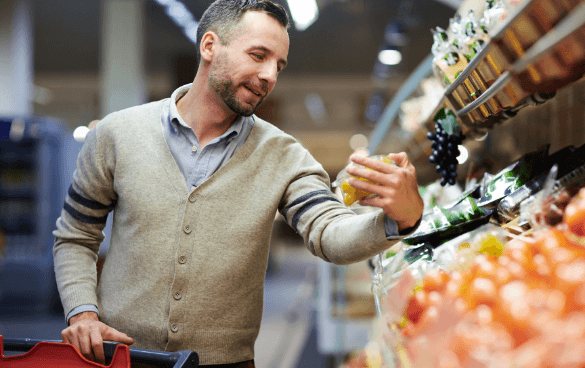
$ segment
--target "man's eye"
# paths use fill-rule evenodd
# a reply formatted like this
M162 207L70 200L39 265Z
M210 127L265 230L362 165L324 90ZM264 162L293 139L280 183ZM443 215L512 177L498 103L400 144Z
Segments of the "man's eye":
M264 58L264 56L259 54L253 54L254 57L260 60L263 60Z

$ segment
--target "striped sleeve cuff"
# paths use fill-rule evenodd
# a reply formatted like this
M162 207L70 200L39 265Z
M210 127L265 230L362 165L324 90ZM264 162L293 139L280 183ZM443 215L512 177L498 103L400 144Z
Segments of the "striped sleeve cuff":
M86 305L81 305L72 309L66 317L66 324L69 325L69 322L70 318L74 316L83 312L92 311L98 314L99 316L99 312L98 307L92 304L84 304Z
M72 184L69 188L66 202L64 204L64 210L73 218L78 221L86 224L95 225L100 224L105 225L109 212L114 208L116 203L115 201L108 205L105 205L101 203L84 197L76 191Z
M308 193L294 200L282 213L285 219L288 219L287 215L292 208L298 207L289 222L292 227L297 233L299 232L297 226L302 215L318 204L330 201L340 203L342 202L337 198L334 195L331 191L327 190L317 190Z

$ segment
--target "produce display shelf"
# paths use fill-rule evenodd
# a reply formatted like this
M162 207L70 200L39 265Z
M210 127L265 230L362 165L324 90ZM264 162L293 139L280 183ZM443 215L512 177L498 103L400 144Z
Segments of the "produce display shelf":
M458 75L456 79L445 90L432 113L421 124L421 128L407 139L397 149L411 153L412 159L417 162L431 153L430 144L421 143L419 137L433 130L434 123L433 118L441 109L448 108L454 112L458 123L463 128L463 133L472 138L479 138L483 136L498 123L514 117L520 108L541 104L554 96L557 90L581 78L585 70L585 0L565 0L557 2L553 0L527 0L512 13L505 22L491 32L490 40ZM372 135L371 153L376 150L382 139L379 135L382 131L378 126ZM549 11L553 1L558 9L561 3L566 11L558 12ZM542 15L543 9L549 10L544 19ZM414 91L413 87L409 86L408 91ZM397 109L392 119L398 115ZM401 101L406 99L401 94ZM388 128L382 133L387 133Z
M494 33L487 45L478 53L445 91L445 98L456 114L460 123L473 135L483 135L491 128L499 115L524 105L524 101L534 94L549 94L581 77L585 66L585 2L573 2L566 5L565 14L558 12L549 12L546 19L539 18L538 11L542 12L550 0L532 0L525 3L503 24Z
M429 156L430 142L425 139L427 133L434 130L434 118L440 110L446 108L452 111L464 134L475 139L484 135L497 123L514 116L519 109L529 105L537 105L554 96L556 91L582 78L585 71L585 0L526 0L523 4L512 10L505 21L490 32L489 40L446 89L431 114L420 122L420 129L393 149L406 151L413 162ZM459 257L457 251L470 247L459 247L464 243L478 244L480 238L487 234L494 237L502 245L506 242L525 242L532 245L535 228L520 225L520 217L508 222L491 221L475 230L462 233L457 237L433 248L432 262L422 257L409 264L406 260L406 252L417 247L398 246L387 254L383 253L372 259L376 266L372 274L373 292L376 298L376 311L378 316L386 318L379 328L385 328L390 320L396 322L394 327L406 322L393 312L385 311L381 298L386 295L386 308L410 298L398 297L405 285L398 286L401 276L408 267L411 275L420 278L452 258ZM403 336L396 336L378 347L374 354L365 349L363 356L379 358L391 366L414 366L405 353ZM553 192L558 188L556 183Z

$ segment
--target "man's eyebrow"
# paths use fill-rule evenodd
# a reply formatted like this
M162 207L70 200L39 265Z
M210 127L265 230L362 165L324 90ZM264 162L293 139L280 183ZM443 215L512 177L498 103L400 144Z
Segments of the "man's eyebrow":
M256 45L258 46L252 46L248 49L250 50L254 50L255 49L260 50L268 54L273 54L272 50L271 50L266 47L261 45ZM287 65L288 64L287 60L283 59L280 59L279 61L282 65L282 69L284 69Z

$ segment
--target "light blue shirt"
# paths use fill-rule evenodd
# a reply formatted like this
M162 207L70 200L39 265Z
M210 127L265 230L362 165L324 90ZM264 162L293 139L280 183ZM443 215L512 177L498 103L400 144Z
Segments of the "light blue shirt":
M170 99L163 104L162 118L163 124L163 133L169 148L179 168L186 180L187 188L197 187L214 173L232 157L246 141L254 125L254 117L239 116L224 134L211 140L202 150L198 139L193 130L187 125L179 114L175 103L185 95L192 84L188 84L179 88L173 92Z
M202 150L198 139L193 130L187 125L179 114L176 105L177 101L184 96L193 84L188 84L175 89L170 98L164 101L161 116L163 133L168 146L180 170L185 178L187 188L197 187L214 173L232 157L246 141L254 125L254 118L241 116L237 118L227 131L222 135L212 140ZM388 239L394 239L399 236L397 222L385 215L385 231ZM99 312L97 306L90 304L75 307L66 317L67 325L71 316L87 311Z

